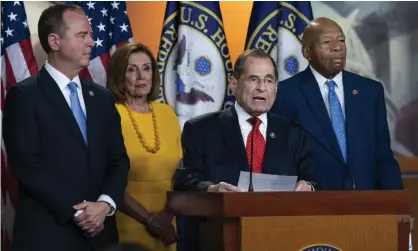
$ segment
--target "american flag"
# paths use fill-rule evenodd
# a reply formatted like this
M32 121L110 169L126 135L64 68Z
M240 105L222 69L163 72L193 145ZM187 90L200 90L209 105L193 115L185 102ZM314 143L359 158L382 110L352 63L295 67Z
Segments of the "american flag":
M32 49L29 30L24 6L23 2L16 1L12 2L6 2L2 1L1 4L1 93L1 110L3 113L4 105L4 100L8 89L16 83L29 77L37 72L37 64ZM13 231L13 226L15 213L15 209L17 202L17 183L12 174L8 165L3 139L2 141L1 156L1 221L1 249L6 251L11 250L11 243Z
M65 3L78 5L83 8L89 20L93 30L95 45L92 50L90 63L87 69L83 70L80 74L80 76L92 80L96 83L106 86L106 71L111 54L116 50L116 48L126 43L133 41L133 37L128 16L125 2L99 2L73 1Z

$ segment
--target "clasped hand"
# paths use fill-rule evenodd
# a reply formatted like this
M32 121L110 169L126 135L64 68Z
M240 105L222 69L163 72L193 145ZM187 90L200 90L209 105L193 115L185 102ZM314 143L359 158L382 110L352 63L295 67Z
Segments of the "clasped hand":
M78 204L74 206L74 210L80 210L84 211L81 214L74 218L75 223L83 230L86 237L94 237L102 231L104 227L104 222L107 215L110 211L109 205L105 202L98 201L100 202L85 202Z
M161 239L166 246L168 246L176 242L178 238L176 231L174 227L171 222L173 218L173 217L164 211L160 211L162 212L156 213L151 215L147 222L146 227L149 233L154 236Z

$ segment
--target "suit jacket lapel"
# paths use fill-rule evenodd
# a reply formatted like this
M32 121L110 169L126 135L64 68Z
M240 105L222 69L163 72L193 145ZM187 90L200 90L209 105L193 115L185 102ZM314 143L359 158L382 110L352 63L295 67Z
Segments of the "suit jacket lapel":
M221 116L221 123L223 139L225 143L229 149L232 155L236 157L239 166L242 171L249 171L248 159L247 158L245 146L242 137L241 131L239 126L238 117L234 107L232 107L224 111Z
M263 165L263 173L270 174L277 174L281 172L280 168L282 164L279 157L281 152L286 152L286 149L281 149L281 146L286 147L284 136L286 136L282 133L278 133L277 130L280 130L281 127L277 119L272 119L271 113L267 113L267 117L268 121L266 135L266 142L265 157Z
M351 141L350 138L360 137L364 134L361 131L363 127L360 123L361 118L358 111L361 111L360 93L357 84L353 81L350 80L349 75L344 72L343 73L344 98L345 106L346 134L347 144L347 160L350 160L349 154L355 152L356 148L355 141Z
M315 78L309 67L303 72L304 76L304 80L302 85L302 89L304 93L313 114L320 126L310 126L306 128L313 136L325 146L329 146L332 150L341 160L343 159L342 154L339 147L338 142L333 129L330 118L326 109L319 87Z
M99 124L101 120L100 118L100 114L96 111L100 111L100 107L97 101L97 98L95 98L95 94L92 88L92 84L90 82L80 79L82 87L83 96L86 108L87 127L87 131L88 145L91 150L92 148L92 144L95 142L92 139L96 138L95 135L98 131L97 128L99 128L98 122Z
M45 94L51 101L61 114L68 123L66 123L72 132L82 145L86 147L82 134L72 112L62 93L57 84L44 67L43 67L38 74L39 78L38 79L38 83L39 87L43 90Z

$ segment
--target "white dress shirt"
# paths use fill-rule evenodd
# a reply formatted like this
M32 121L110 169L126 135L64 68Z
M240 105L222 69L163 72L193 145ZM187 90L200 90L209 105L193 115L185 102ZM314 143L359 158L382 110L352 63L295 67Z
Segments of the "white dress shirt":
M77 93L79 98L80 104L86 117L86 108L82 92L82 88L79 76L78 75L71 80L66 76L62 73L56 69L47 62L44 64L46 70L51 76L57 84L69 106L71 108L70 94L71 94L68 84L71 82L75 82L77 85ZM109 203L116 210L116 205L111 197L107 195L103 194L98 199L98 201L103 201ZM115 213L115 210L111 210L111 212L107 215L110 216ZM76 215L82 212L76 212L75 216Z
M238 120L240 128L244 143L245 147L246 147L247 142L247 138L252 129L252 126L247 120L252 117L252 116L247 113L236 101L235 104L235 108L238 118ZM266 139L267 123L267 114L265 113L257 117L261 120L262 124L261 122L259 129L264 138L265 141Z
M247 143L247 139L252 129L252 126L247 120L252 117L252 116L247 113L236 101L235 104L235 108L238 118L238 120L241 132L245 147ZM266 141L267 125L268 121L266 112L264 113L259 116L256 117L261 120L261 125L260 123L259 129L265 141ZM307 182L310 187L311 187L312 191L316 191L313 185L309 182Z
M310 68L317 82L322 96L329 116L330 116L330 109L328 96L329 92L329 88L326 82L330 80L328 79L327 79L318 72L311 66L310 67ZM332 80L336 83L335 90L336 94L341 105L344 118L345 120L345 109L344 96L344 92L342 76L342 72L339 72Z
M80 104L85 115L86 117L86 111L85 104L82 92L82 88L79 76L78 75L71 80L66 76L62 73L56 69L47 62L45 64L45 68L57 84L61 91L70 108L71 108L71 104L70 97L71 93L69 88L68 85L70 82L75 82L77 85L77 93L79 98Z

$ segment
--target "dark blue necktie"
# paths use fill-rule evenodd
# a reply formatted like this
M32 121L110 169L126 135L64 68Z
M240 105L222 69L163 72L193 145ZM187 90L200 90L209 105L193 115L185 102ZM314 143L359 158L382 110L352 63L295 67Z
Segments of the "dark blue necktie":
M71 109L79 127L84 139L87 145L87 137L86 122L86 118L81 106L78 95L77 90L77 85L75 82L71 82L68 84L68 88L69 88L71 93L70 95Z

